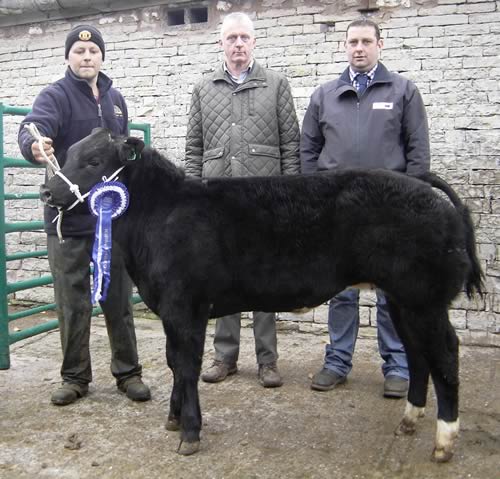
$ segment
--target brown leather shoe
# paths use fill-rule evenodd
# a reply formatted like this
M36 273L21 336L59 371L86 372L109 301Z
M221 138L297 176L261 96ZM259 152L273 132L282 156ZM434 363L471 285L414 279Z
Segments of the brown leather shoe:
M133 376L128 378L119 384L118 387L119 390L125 393L128 398L134 401L147 401L151 399L151 394L150 390L148 386L144 384L140 376Z
M88 385L81 385L73 383L63 383L60 387L53 392L51 396L51 402L55 405L61 406L68 405L74 402L78 399L86 395L88 391Z
M283 383L282 379L275 362L267 364L259 364L258 375L260 384L264 387L267 388L281 387Z
M226 379L230 375L237 373L237 368L236 364L227 364L223 362L218 360L214 360L213 364L201 375L202 381L209 383L215 383L220 382Z

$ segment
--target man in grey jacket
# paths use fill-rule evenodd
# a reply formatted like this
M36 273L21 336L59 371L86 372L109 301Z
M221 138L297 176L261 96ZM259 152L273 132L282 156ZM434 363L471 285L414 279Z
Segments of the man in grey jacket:
M320 86L313 94L304 119L301 140L301 168L303 173L342 168L382 168L412 174L429 171L430 155L427 118L422 98L414 83L395 73L389 72L383 64L378 61L383 44L378 25L367 18L353 21L347 28L345 44L349 65L339 78ZM346 377L352 368L352 358L359 326L359 289L347 289L330 301L328 322L330 342L327 346L323 368L313 376L311 388L320 391L330 390L346 381ZM398 398L406 396L408 385L408 367L404 349L391 321L383 292L377 289L377 327L379 350L383 360L384 396Z
M221 29L220 45L224 52L224 63L217 68L214 73L205 77L194 87L187 130L185 168L187 174L198 177L245 176L267 176L298 173L300 168L299 157L299 128L289 83L283 74L263 68L253 57L253 50L256 42L253 24L249 17L242 13L232 13L225 17ZM217 319L214 339L215 359L211 367L201 375L205 382L215 383L224 380L228 375L236 373L239 350L241 313ZM253 322L259 381L265 387L278 387L283 384L277 366L277 343L274 313L253 312Z

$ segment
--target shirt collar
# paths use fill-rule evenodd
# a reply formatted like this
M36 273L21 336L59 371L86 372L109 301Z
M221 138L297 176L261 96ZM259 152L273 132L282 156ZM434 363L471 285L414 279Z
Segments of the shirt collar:
M364 72L363 73L366 73L369 79L369 82L373 81L373 78L376 70L378 66L378 62L370 71L366 72ZM349 74L351 82L352 83L357 75L361 73L362 73L362 72L355 72L350 66L349 68Z
M239 76L237 77L233 76L230 72L227 67L226 62L223 63L223 68L224 70L232 81L237 84L240 84L244 82L248 75L252 70L254 63L254 59L252 59L248 67L248 68L241 72Z

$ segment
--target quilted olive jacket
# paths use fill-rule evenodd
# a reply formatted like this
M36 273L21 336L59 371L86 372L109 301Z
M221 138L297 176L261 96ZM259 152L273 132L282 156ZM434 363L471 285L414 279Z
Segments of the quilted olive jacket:
M299 152L299 128L289 83L283 74L262 67L255 61L253 67L245 82L235 87L225 73L222 64L215 72L198 83L193 90L187 130L185 168L186 174L199 177L240 176L268 176L284 174L296 174L300 171Z

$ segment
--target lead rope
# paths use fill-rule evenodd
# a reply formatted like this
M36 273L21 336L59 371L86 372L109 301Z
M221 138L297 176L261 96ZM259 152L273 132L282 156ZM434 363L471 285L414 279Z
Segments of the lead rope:
M40 153L44 157L45 161L47 176L49 180L60 171L60 166L54 154L48 157L44 150L44 143L43 138L38 129L34 123L31 123L24 126L35 140L38 142ZM62 235L61 224L62 222L63 212L61 208L57 208L59 213L53 221L57 220L56 229L57 235L60 243L64 242ZM68 183L68 180L62 174L62 179ZM70 191L73 185L70 184ZM77 191L73 187L73 192Z

